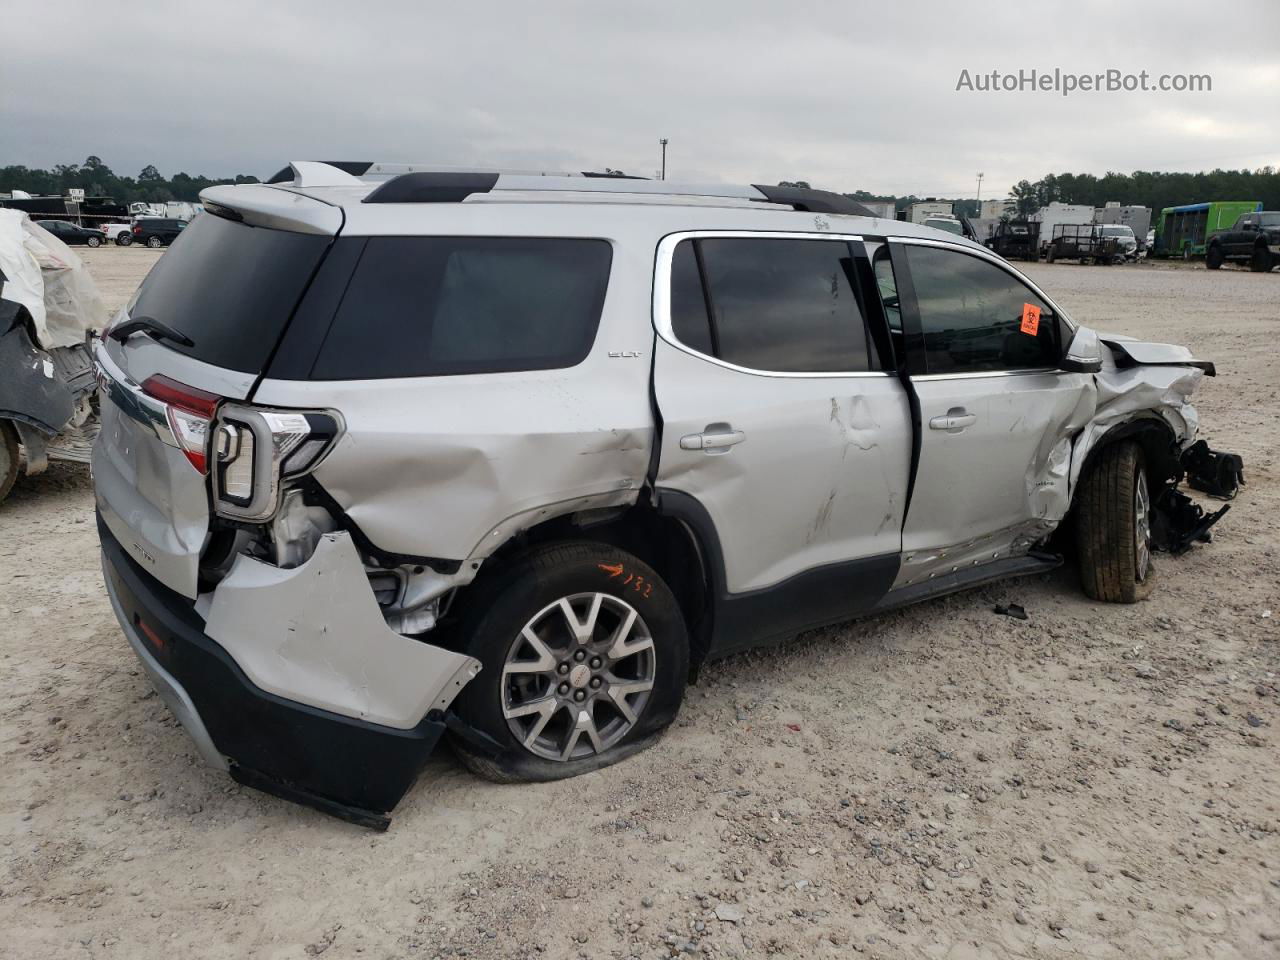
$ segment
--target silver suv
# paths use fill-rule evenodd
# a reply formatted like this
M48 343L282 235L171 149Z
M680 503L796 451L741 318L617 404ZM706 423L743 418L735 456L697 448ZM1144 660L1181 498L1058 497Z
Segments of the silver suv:
M1049 539L1065 521L1091 597L1133 602L1152 588L1152 548L1182 549L1213 522L1176 489L1193 448L1203 470L1223 463L1199 443L1189 396L1209 366L1179 347L1106 337L1078 325L1004 259L956 235L870 216L841 195L774 187L679 187L666 182L296 162L267 185L213 187L202 194L206 209L155 267L97 346L103 424L93 465L107 589L130 644L206 759L244 783L380 827L446 731L468 767L496 779L545 780L592 770L648 745L675 717L687 682L709 658L998 579L1050 570L1062 561Z

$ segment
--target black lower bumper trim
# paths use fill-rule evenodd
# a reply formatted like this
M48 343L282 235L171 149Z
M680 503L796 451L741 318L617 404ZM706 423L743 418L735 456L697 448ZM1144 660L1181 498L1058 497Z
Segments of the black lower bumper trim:
M190 600L163 586L130 558L99 517L99 532L108 584L118 603L127 629L136 630L161 667L186 691L218 751L230 760L233 774L241 783L377 829L386 829L388 815L412 784L446 729L445 717L432 713L413 729L403 730L361 721L279 697L254 685L222 647L203 633L203 625Z

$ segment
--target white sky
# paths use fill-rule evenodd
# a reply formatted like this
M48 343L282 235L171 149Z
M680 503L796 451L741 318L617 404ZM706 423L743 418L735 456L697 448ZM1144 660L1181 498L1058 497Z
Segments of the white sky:
M47 167L97 154L117 172L135 175L148 162L164 172L269 175L291 159L391 160L575 170L611 167L651 177L659 164L658 137L668 137L668 178L692 181L774 182L801 178L830 189L973 197L977 171L984 171L983 197L1003 196L1016 180L1050 173L1280 166L1276 121L1280 78L1280 3L1258 0L1225 3L1013 2L771 2L728 0L459 3L325 0L303 2L55 0L1 16L5 41L0 63L0 163ZM956 93L960 72L1057 68L1084 74L1105 70L1211 74L1210 93Z

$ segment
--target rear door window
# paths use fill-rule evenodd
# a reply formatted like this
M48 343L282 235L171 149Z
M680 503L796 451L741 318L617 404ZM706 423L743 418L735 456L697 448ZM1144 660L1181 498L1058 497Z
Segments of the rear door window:
M137 292L129 311L132 318L154 319L188 336L195 344L184 348L167 339L164 346L219 367L253 374L260 373L332 238L250 226L213 215L204 215L182 232L182 241L173 245L156 263ZM150 221L142 220L143 230L155 230Z
M566 368L583 361L594 343L608 282L613 248L606 240L567 238L415 237L375 237L368 241L311 374L318 379L374 379Z
M672 330L677 339L695 349L741 367L768 372L859 372L874 369L872 350L854 276L852 253L848 243L842 240L753 237L713 237L679 243L672 259ZM699 265L710 308L710 329L704 334L705 306L700 314L692 270Z

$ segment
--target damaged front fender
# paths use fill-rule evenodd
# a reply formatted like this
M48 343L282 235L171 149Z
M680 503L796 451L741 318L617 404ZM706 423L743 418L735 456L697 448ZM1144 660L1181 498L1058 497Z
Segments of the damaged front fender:
M240 554L209 600L205 632L228 652L257 686L287 699L373 723L401 729L412 729L431 711L445 711L462 687L481 670L476 659L403 636L388 628L373 593L358 552L346 531L322 534L313 555L298 567L283 569Z

